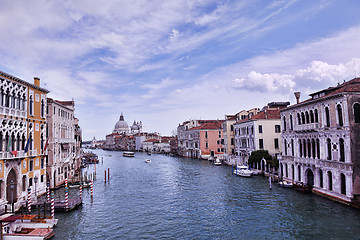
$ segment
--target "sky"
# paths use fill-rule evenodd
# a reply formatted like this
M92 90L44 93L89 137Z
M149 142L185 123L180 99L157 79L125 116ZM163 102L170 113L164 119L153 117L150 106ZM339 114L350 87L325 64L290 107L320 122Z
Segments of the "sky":
M51 0L0 0L0 70L32 83L35 76L41 78L41 87L50 90L48 97L59 100L75 100L76 116L82 129L83 140L102 139L111 133L122 112L130 127L134 121L142 121L144 131L172 135L179 124L191 119L224 119L225 115L256 107L261 108L270 102L287 101L295 103L294 91L301 91L301 101L308 98L310 93L350 80L360 75L360 0L299 1L295 0L165 0Z

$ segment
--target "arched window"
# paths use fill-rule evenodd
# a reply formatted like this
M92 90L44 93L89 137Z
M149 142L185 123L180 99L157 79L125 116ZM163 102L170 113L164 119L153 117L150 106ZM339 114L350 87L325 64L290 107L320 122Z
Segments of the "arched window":
M314 111L315 122L317 123L318 121L318 112L316 108Z
M309 124L310 123L309 116L309 115L308 111L305 112L306 124Z
M32 115L33 115L33 101L32 96L30 96L29 103L29 114Z
M298 167L298 181L301 181L301 168L299 164Z
M311 143L309 138L307 141L308 155L308 157L311 158Z
M344 139L340 138L339 141L340 159L338 159L342 162L345 162L345 152Z
M45 104L43 98L41 101L41 117L44 117L45 115Z
M316 139L316 145L317 159L320 159L320 143L319 139Z
M331 141L328 137L327 142L327 154L328 152L327 160L331 160L332 158L332 150Z
M292 179L295 180L295 174L294 165L293 164L291 165L292 169Z
M293 122L292 115L290 115L290 130L293 130Z
M332 172L330 171L329 170L327 174L328 176L328 188L331 192L333 188L332 185Z
M10 94L8 93L6 93L5 98L5 107L10 107Z
M286 119L284 115L283 119L284 131L288 130L285 128L287 128L286 123Z
M323 172L320 168L319 170L319 174L320 184L320 188L323 188Z
M294 141L295 140L291 139L291 146L292 156L294 156Z
M305 124L305 114L302 112L301 114L302 124Z
M299 141L299 156L302 157L302 142L300 138Z
M301 120L300 113L297 113L298 121L298 125L301 125Z
M330 117L329 108L327 107L325 107L325 113L326 123L326 127L330 127Z
M313 123L314 123L314 115L313 110L310 110L310 122Z
M337 106L337 110L338 116L339 126L343 126L343 117L341 104L338 104Z
M307 156L307 148L306 144L307 146L306 141L304 138L303 143L303 149L305 159Z
M344 174L342 173L340 174L341 190L341 194L347 195L346 194L346 179Z
M313 139L311 140L312 150L312 158L316 159L314 158L316 158L316 147L315 140Z
M284 140L284 152L286 156L287 154L287 142L288 141Z
M360 123L360 105L359 103L355 103L353 107L354 109L354 113L355 123Z

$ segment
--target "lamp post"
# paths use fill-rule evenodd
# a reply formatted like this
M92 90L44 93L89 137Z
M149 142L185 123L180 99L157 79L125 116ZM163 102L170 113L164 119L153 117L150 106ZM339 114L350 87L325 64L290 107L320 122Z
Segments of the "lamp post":
M36 176L34 177L35 189L35 196L37 200L37 185L38 177Z
M13 180L12 179L10 183L11 195L11 200L12 212L14 212L14 207L13 194L15 185Z

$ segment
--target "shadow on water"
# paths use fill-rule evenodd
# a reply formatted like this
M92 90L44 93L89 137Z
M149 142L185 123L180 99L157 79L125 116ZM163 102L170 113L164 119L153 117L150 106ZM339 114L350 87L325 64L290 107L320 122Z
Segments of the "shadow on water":
M121 152L111 152L99 150L94 150L99 156L101 162L97 166L97 178L94 184L94 197L92 203L90 199L90 189L84 189L83 196L83 206L76 211L56 214L59 221L54 239L209 239L342 239L346 238L353 239L360 238L360 212L356 210L314 195L304 195L289 189L280 188L274 184L272 190L269 189L268 180L260 176L249 178L237 177L231 174L231 167L225 166L213 166L209 162L154 154L148 157L145 153L136 153L134 158L124 158ZM103 172L110 167L110 182L105 184ZM94 165L87 169L89 174L94 171ZM145 163L145 158L151 158L151 163Z

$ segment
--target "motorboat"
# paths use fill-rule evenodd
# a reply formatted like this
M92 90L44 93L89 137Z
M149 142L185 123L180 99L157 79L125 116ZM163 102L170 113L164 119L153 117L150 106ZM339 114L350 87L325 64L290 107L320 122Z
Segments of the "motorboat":
M234 174L239 176L246 177L250 177L252 176L252 172L247 166L241 165L243 166L236 166L236 167L233 171Z
M124 152L123 155L125 157L134 157L135 155L135 153L133 152Z
M151 152L147 152L148 155L151 155Z
M220 159L216 158L214 162L215 167L216 166L218 166L222 165L222 163Z
M16 222L23 216L10 216L2 220L2 224L3 240L40 240L49 239L54 236L54 233L52 228L48 227L44 228L34 227L23 227L20 223Z
M286 188L293 188L293 183L285 180L281 181L278 183L278 184L283 187Z
M147 163L151 163L151 160L150 159L146 159L145 162Z
M53 228L57 223L58 221L59 220L51 217L35 215L17 215L19 216L14 216L13 218L15 217L15 221L13 221L13 224L16 225L20 226L23 228ZM2 220L5 221L6 221L6 219Z

